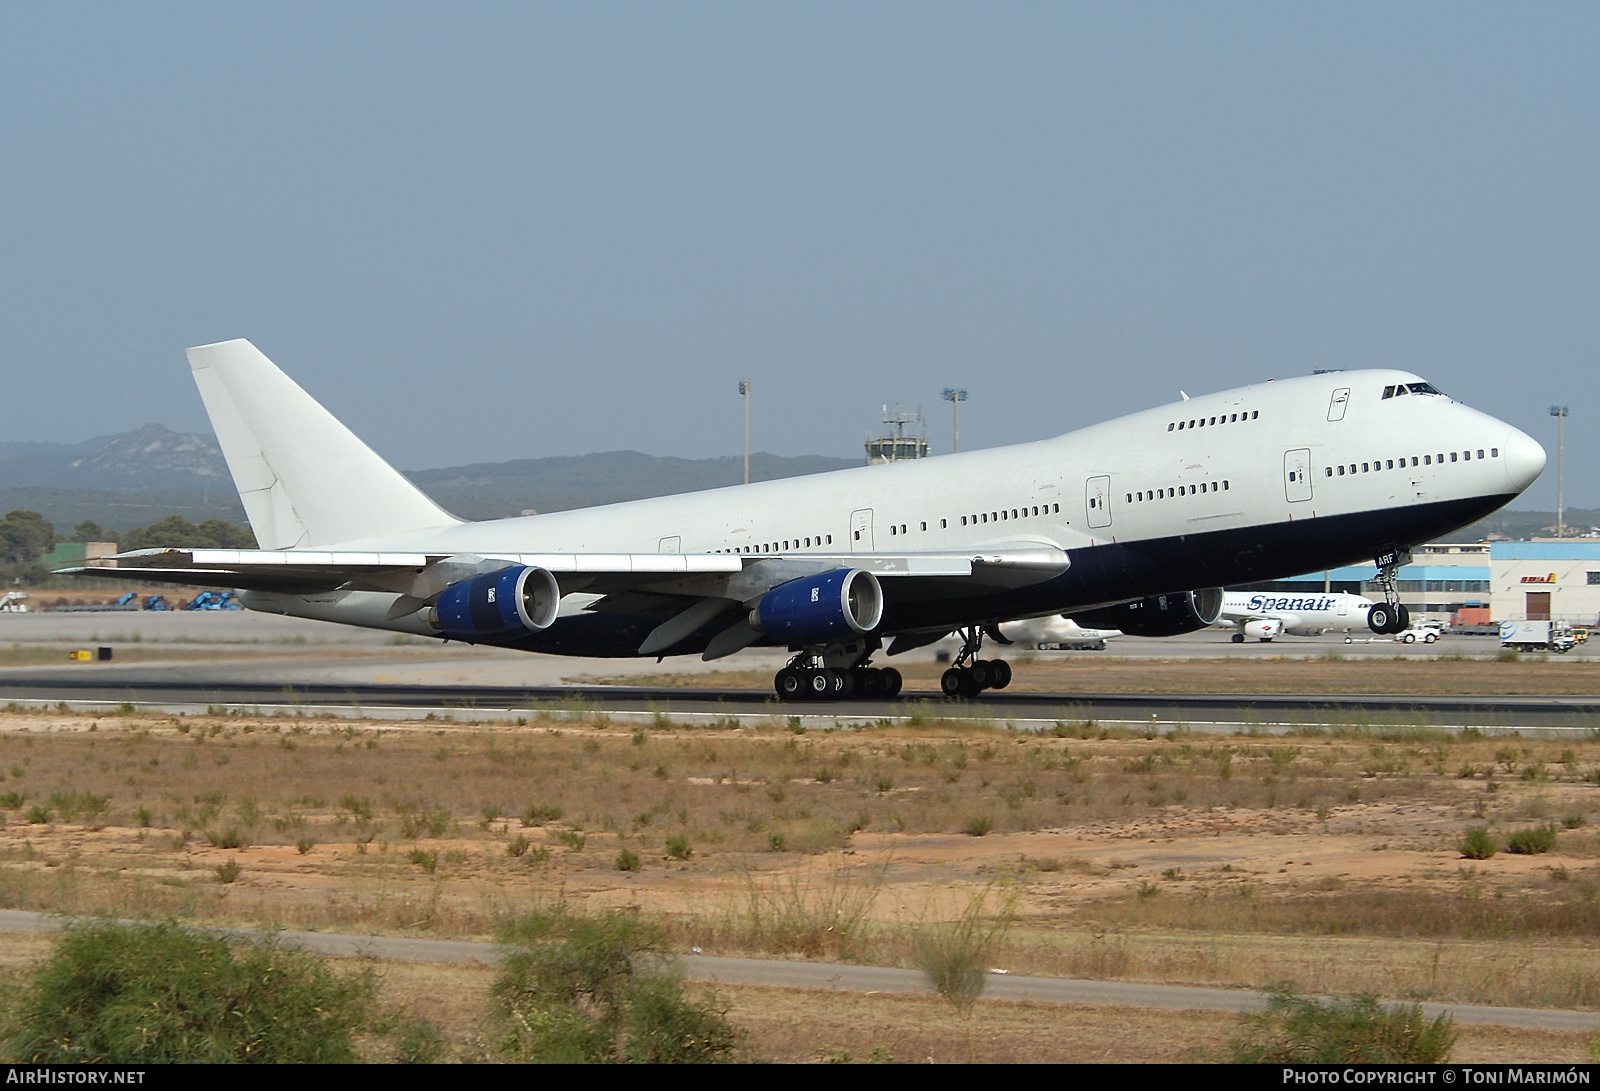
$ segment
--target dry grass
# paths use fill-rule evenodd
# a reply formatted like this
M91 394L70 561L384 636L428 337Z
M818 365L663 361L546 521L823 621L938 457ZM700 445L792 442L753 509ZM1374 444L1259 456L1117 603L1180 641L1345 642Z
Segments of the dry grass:
M794 735L782 720L760 729L620 728L574 712L516 727L351 723L326 720L6 713L0 721L0 906L485 937L499 914L555 889L592 906L637 906L664 921L675 942L710 952L836 958L912 967L918 924L958 914L952 892L1000 880L1018 891L1018 923L999 961L1015 972L1257 987L1291 979L1303 990L1529 1005L1600 1007L1600 839L1591 826L1600 744L1469 738L1403 725L1291 738L1139 737L1065 724L1060 737L1021 736L994 725L923 722ZM1469 824L1495 831L1566 820L1550 855L1462 861L1455 846ZM235 858L242 869L235 883L219 883L216 869ZM977 815L993 822L982 839L960 832ZM639 871L616 870L622 850L639 856ZM691 850L671 859L669 839Z

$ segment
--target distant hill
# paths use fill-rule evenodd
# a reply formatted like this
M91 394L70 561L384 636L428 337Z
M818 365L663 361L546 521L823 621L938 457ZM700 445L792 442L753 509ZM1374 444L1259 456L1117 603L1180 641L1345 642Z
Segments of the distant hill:
M213 517L241 523L245 518L222 454L213 436L176 433L157 423L127 433L70 444L0 442L0 510L36 510L65 532L86 518L118 530L143 526L174 512L197 523ZM405 475L446 509L466 519L502 518L528 510L548 512L732 485L742 481L742 458L684 459L621 451L409 471ZM860 460L812 456L788 457L752 452L751 476L756 482L859 466Z
M233 491L232 482L219 447L213 436L176 433L159 424L150 424L121 435L99 437L77 444L0 444L0 490L28 488L177 492Z

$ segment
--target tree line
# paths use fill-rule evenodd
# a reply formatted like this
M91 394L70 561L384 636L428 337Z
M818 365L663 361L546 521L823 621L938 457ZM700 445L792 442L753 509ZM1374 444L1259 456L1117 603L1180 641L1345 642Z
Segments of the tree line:
M192 548L258 548L252 530L219 519L209 519L198 524L174 514L144 527L135 527L121 533L88 520L79 523L70 538L58 534L50 521L33 511L13 510L0 519L0 576L7 585L32 585L48 577L51 571L41 560L59 542L114 542L121 551L159 547Z

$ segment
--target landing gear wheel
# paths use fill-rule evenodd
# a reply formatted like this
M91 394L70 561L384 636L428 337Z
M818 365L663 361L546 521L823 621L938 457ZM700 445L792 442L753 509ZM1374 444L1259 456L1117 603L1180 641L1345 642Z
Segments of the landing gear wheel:
M1012 669L1009 663L1003 660L990 661L991 675L990 686L995 689L1004 689L1009 685L1012 679Z
M952 667L947 669L941 676L941 691L947 697L964 696L967 685L967 674L965 670Z
M1368 625L1375 634L1386 635L1400 630L1394 628L1394 623L1397 619L1394 611L1386 604L1376 604L1369 610Z
M784 701L804 699L806 695L801 672L793 668L784 668L775 675L774 684L778 697Z
M875 699L881 696L882 686L882 672L874 668L858 668L854 668L855 691L856 695L869 699Z
M901 674L896 668L883 668L880 673L880 695L886 699L892 699L898 696L902 690L903 680Z
M1411 621L1408 607L1401 603L1396 609L1395 632L1406 631L1411 625Z
M974 693L990 686L992 677L990 667L990 662L985 660L975 660L966 670L968 686Z
M854 693L855 681L853 672L849 670L837 670L831 669L824 672L829 676L830 684L830 691L829 696L835 699L842 699L850 697Z
M1234 633L1231 638L1233 643L1245 643L1245 637L1243 633Z
M832 688L832 681L828 671L811 669L804 672L807 696L812 699L825 699L830 695Z

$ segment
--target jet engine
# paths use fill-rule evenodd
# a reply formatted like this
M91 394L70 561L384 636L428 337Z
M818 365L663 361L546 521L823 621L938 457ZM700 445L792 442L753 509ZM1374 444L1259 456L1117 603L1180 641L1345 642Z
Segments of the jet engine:
M1160 595L1131 602L1070 615L1083 627L1118 629L1129 635L1152 637L1174 636L1195 631L1216 623L1220 617L1223 603L1223 589L1209 588L1189 592Z
M1284 623L1279 619L1253 619L1246 622L1243 627L1243 632L1245 636L1261 640L1270 640L1280 635L1284 630Z
M557 582L551 573L543 569L517 565L451 584L442 592L429 616L431 622L448 638L474 643L492 643L509 638L517 638L549 627L556 618L561 596Z
M875 576L863 570L838 569L818 575L798 578L767 591L749 617L752 627L778 642L799 645L821 645L872 630L882 618L883 598L881 587Z

